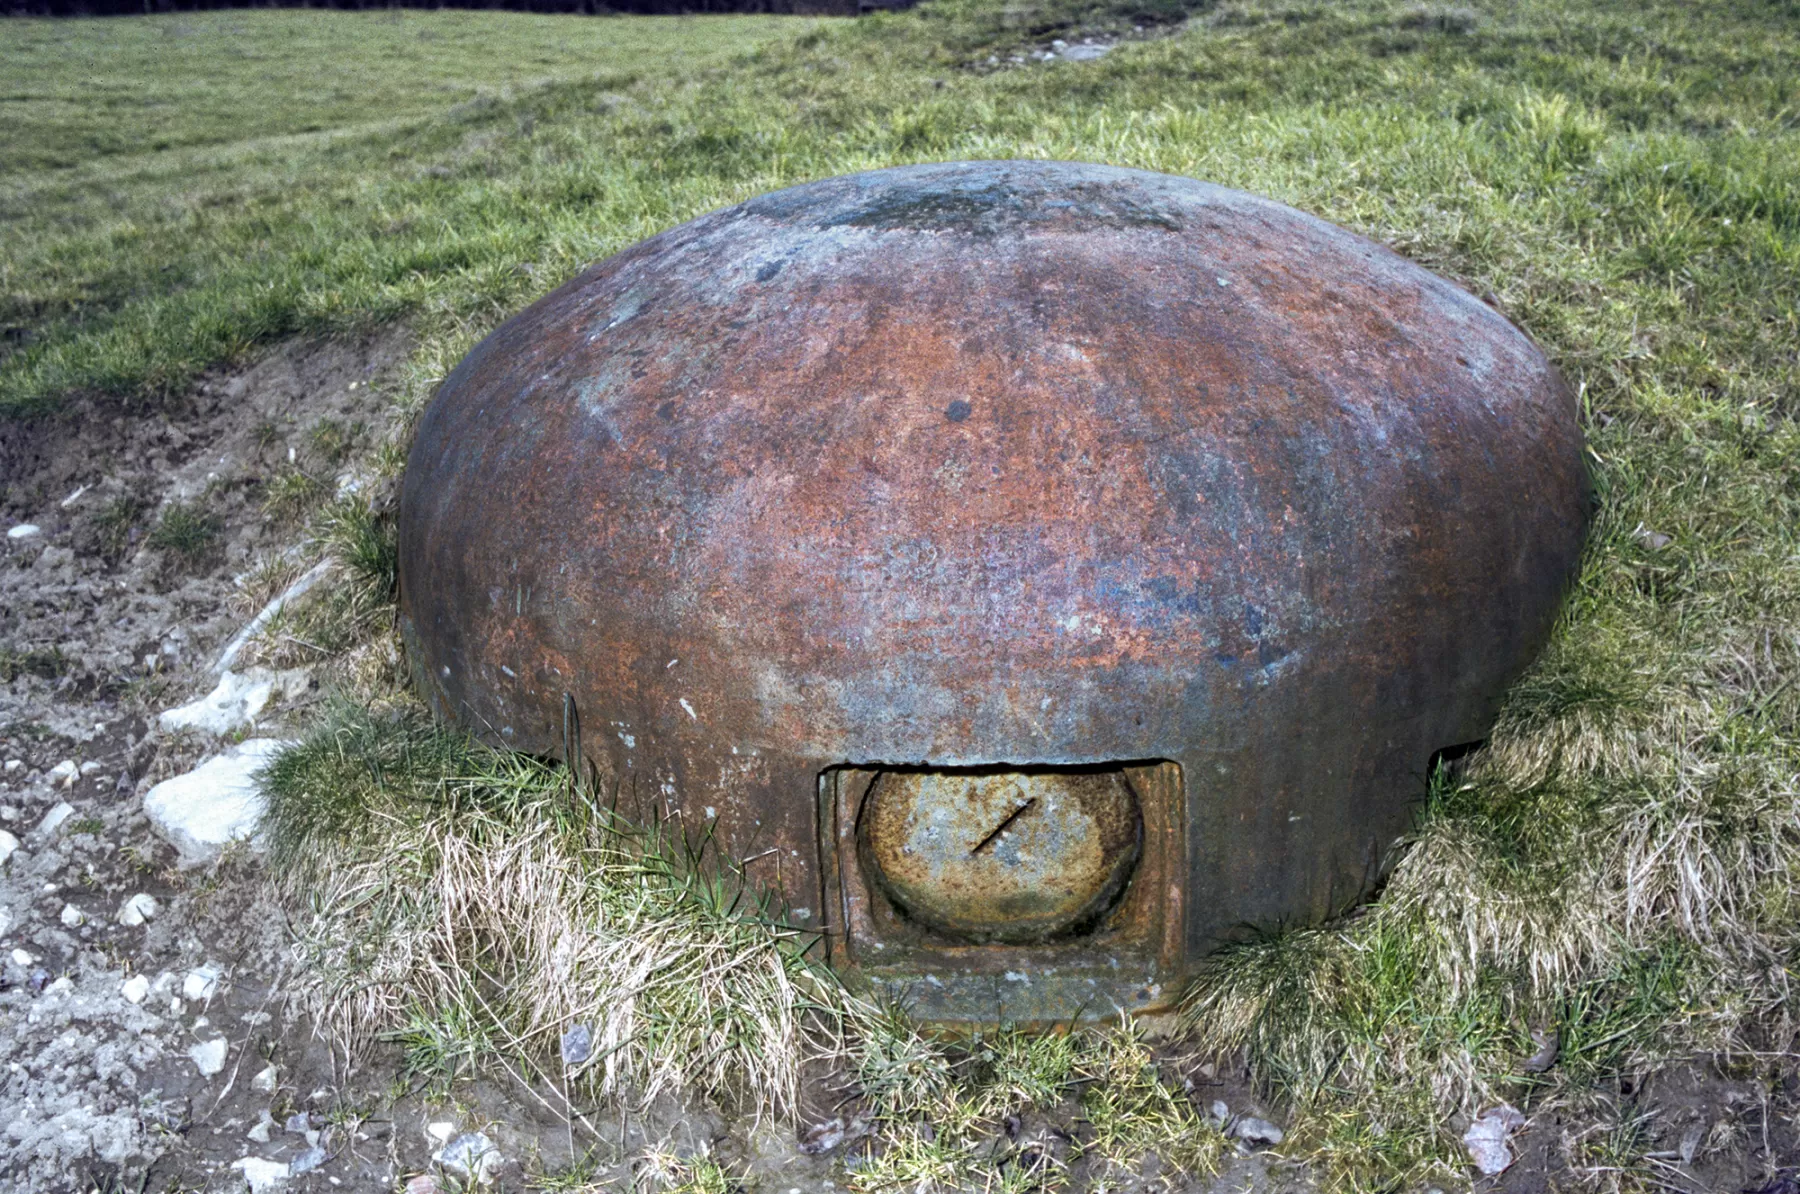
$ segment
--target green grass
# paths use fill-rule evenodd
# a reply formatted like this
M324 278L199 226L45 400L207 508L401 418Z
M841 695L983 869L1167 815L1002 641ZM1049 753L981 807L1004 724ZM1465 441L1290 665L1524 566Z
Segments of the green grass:
M201 369L276 336L333 326L371 294L352 274L385 286L454 268L459 251L438 255L439 220L390 189L407 179L430 191L460 190L471 156L493 141L492 118L523 97L574 87L605 97L683 87L706 68L767 40L812 28L809 18L739 17L577 19L514 13L286 10L197 13L112 20L8 20L0 57L0 259L0 409L44 405L77 388L152 397L177 392ZM383 264L365 250L398 236L412 246ZM409 300L362 312L376 319L400 314ZM509 130L530 136L530 116Z
M187 502L175 501L165 507L147 538L149 546L167 551L191 564L205 557L218 541L223 528L220 518L205 508L203 498Z
M1197 1045L1237 1057L1294 1113L1287 1151L1319 1162L1339 1189L1461 1177L1459 1122L1500 1098L1532 1111L1588 1107L1596 1081L1694 1050L1772 1049L1800 944L1800 403L1800 10L1789 0L1495 0L1452 7L1365 0L1235 0L1168 27L1164 12L949 0L851 23L718 22L710 56L663 70L647 51L593 56L577 74L333 132L234 139L174 148L14 172L0 186L0 409L45 410L84 390L154 403L209 367L288 334L352 333L405 319L418 344L395 400L412 409L480 334L590 261L722 203L807 178L913 160L1017 156L1088 159L1186 174L1271 195L1374 236L1493 299L1542 343L1581 395L1599 506L1587 558L1553 644L1511 694L1490 748L1435 788L1429 814L1374 910L1344 923L1256 942L1215 959L1187 1006ZM493 907L527 921L529 883L550 883L569 906L687 943L732 942L717 993L770 1016L765 1027L688 1008L668 989L631 1061L633 1081L784 1089L765 1054L832 995L771 995L798 962L776 941L670 877L621 921L618 891L646 889L638 867L587 837L531 837L559 780L474 781L527 763L436 759L412 780L403 749L340 721L276 808L287 855L339 860L345 914L314 926L347 994L325 1007L344 1031L391 1031L435 1015L454 1045L480 1024L527 1064L576 1004L480 1008L423 935L403 957L364 946L419 891L445 902L482 867L519 887ZM888 1178L923 1188L969 1177L965 1153L906 1124L965 1116L984 1088L967 1067L899 1029L837 1018L864 1087L895 1107ZM380 521L339 514L315 516L366 595L356 633L379 636L389 557ZM1100 62L1004 68L1011 53L1065 28L1130 28L1147 27ZM1570 1160L1647 1148L1627 1117ZM1556 1032L1563 1054L1549 1074L1523 1072L1535 1032ZM521 947L508 963L530 978L551 954ZM478 908L453 940L492 942ZM318 14L306 20L371 24L380 14ZM1135 1089L1121 1076L1061 1090ZM296 513L324 499L296 483ZM45 125L8 134L51 143ZM399 454L375 448L390 479Z
M389 127L519 88L622 69L681 75L790 23L705 15L670 21L579 20L529 13L405 10L345 13L303 10L226 10L130 19L8 21L4 54L5 122L0 125L0 178L11 180L60 168L105 164L110 169L138 167L145 156L204 146L239 146L308 134L340 134L368 126Z

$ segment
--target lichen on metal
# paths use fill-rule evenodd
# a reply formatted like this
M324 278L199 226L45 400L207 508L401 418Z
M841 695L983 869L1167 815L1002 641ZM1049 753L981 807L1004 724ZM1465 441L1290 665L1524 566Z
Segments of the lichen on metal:
M579 711L587 758L626 810L679 824L782 897L793 922L821 930L831 960L947 1018L1053 1018L1166 1005L1196 958L1249 927L1303 924L1342 910L1370 889L1418 803L1434 753L1485 736L1502 693L1545 639L1581 548L1587 506L1580 433L1569 391L1533 343L1485 303L1376 244L1281 204L1183 178L1081 164L985 161L880 170L766 194L661 234L591 268L491 334L449 377L422 417L400 505L402 623L419 683L439 713L497 742L548 755L562 752L565 698ZM1007 927L997 886L958 906L935 887L979 875L980 852L920 883L870 857L886 792L923 796L1004 772L1065 792L1103 774L1127 776L1143 839L1128 864L1071 821L1059 829L1075 889Z

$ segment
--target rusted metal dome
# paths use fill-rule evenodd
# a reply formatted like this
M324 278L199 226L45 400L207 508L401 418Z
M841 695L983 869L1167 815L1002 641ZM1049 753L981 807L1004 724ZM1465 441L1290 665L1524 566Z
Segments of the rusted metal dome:
M489 335L448 378L422 418L399 507L402 618L416 674L438 712L488 738L535 753L561 753L566 693L580 714L587 754L627 809L678 819L782 894L795 923L824 930L832 961L910 996L927 1016L1044 1018L1166 1005L1193 960L1244 927L1316 921L1366 893L1420 796L1435 752L1484 737L1500 694L1545 638L1582 543L1586 502L1579 430L1570 394L1534 344L1483 302L1374 243L1277 203L1183 178L1083 164L983 161L880 170L767 194L668 231L595 266Z

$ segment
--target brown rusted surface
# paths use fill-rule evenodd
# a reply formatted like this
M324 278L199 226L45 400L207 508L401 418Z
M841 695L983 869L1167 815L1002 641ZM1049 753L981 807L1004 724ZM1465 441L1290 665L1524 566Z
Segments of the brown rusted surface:
M1137 861L1142 833L1138 802L1121 771L1034 772L880 771L858 810L858 854L869 879L901 912L924 927L954 939L978 943L1033 943L1074 935L1093 928L1118 899Z
M423 418L404 480L400 515L403 624L422 685L439 712L503 744L558 754L565 692L579 707L588 753L631 808L679 819L785 892L796 922L826 927L843 958L855 958L851 917L858 883L839 862L834 767L1023 767L1164 760L1179 771L1182 858L1156 900L1179 911L1174 951L1137 912L1154 867L1149 846L1119 907L1165 991L1193 959L1247 925L1301 924L1341 909L1367 890L1420 794L1433 752L1484 736L1499 695L1544 639L1579 552L1586 513L1580 436L1570 395L1540 351L1492 309L1380 246L1270 201L1171 176L1059 163L964 163L874 172L769 194L671 230L594 267L494 332L449 377ZM1005 970L1002 955L1053 947L983 945L959 966Z

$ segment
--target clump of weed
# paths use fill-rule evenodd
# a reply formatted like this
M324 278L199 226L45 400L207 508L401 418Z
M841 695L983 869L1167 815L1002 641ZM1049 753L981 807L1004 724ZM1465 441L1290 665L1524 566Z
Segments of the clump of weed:
M384 719L344 709L267 772L271 858L289 900L308 913L300 934L309 962L306 994L319 1021L346 1042L401 1030L418 1065L439 1055L438 1069L464 1054L469 1032L427 1031L420 1025L480 1025L495 1043L488 1061L511 1060L551 1073L558 1034L571 1023L591 1025L594 1059L568 1076L577 1089L650 1100L665 1091L699 1089L788 1113L796 1106L799 1067L840 1040L844 1011L793 935L772 931L723 889L673 861L670 842L623 825L590 800L571 801L562 770L522 756L493 751L411 716Z
M280 425L272 419L263 419L256 424L251 433L252 442L260 456L275 448L281 443L283 437Z
M166 506L147 539L149 545L170 553L191 565L200 563L217 544L223 529L221 520L197 501L175 501Z
M73 662L57 648L17 648L10 646L0 646L0 682L9 683L21 676L33 676L46 680L57 680L68 671Z
M235 591L230 601L231 612L239 619L247 620L263 609L267 604L285 591L304 573L310 562L304 553L295 551L260 557L240 575L234 579Z
M693 1155L680 1155L663 1147L652 1147L642 1152L634 1167L634 1177L643 1189L661 1191L665 1194L737 1194L748 1187L744 1175L737 1173L706 1152Z
M108 565L115 565L124 558L134 541L138 524L147 506L136 494L122 493L110 500L94 518L92 526L96 538L95 547L97 553Z
M308 436L312 452L329 465L336 466L346 460L363 437L365 428L361 422L347 423L332 418L322 418L313 425Z
M1202 1118L1191 1099L1165 1077L1136 1024L1125 1018L1118 1031L1104 1038L1106 1047L1093 1051L1080 1103L1095 1136L1087 1148L1102 1164L1094 1176L1096 1185L1131 1185L1146 1156L1155 1155L1164 1167L1166 1180L1210 1177L1231 1148L1222 1127Z
M365 603L391 602L397 589L398 548L396 532L392 520L366 501L349 498L332 505L323 519L322 540L328 551L344 565L354 582L363 591Z
M324 482L294 465L281 468L265 486L263 496L263 510L268 517L286 523L298 521L321 502L328 491Z
M860 1022L849 1052L860 1090L881 1124L879 1146L853 1168L852 1187L860 1191L903 1189L987 1189L1049 1191L1067 1190L1079 1162L1090 1190L1172 1187L1214 1176L1231 1147L1221 1127L1204 1117L1154 1053L1139 1024L1125 1016L1117 1025L1047 1033L1008 1028L986 1033L959 1047L928 1040L902 1018ZM1015 1133L1011 1128L1024 1113L1058 1108L1073 1099L1080 1105L1074 1132L1064 1136ZM1148 1158L1156 1158L1158 1176L1147 1183L1142 1175Z

